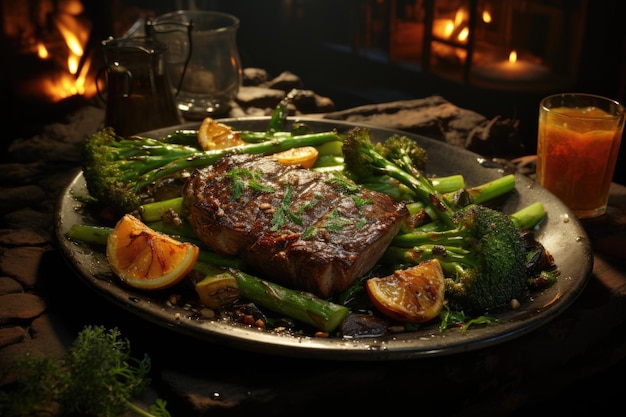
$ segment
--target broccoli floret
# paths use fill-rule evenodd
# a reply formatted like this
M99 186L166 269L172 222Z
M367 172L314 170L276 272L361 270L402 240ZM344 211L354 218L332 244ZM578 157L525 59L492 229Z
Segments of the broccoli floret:
M121 212L129 212L137 209L143 201L140 193L145 183L140 180L144 177L152 178L151 172L181 158L186 158L194 154L199 153L199 149L189 146L165 143L155 139L140 137L134 137L127 139L117 136L112 128L106 128L87 137L83 145L81 159L83 167L83 173L90 195L104 205L109 206Z
M427 153L425 149L421 147L413 140L405 136L394 134L381 143L376 143L376 150L380 152L382 156L394 162L404 170L408 172L415 170L421 171L426 168L427 160Z
M436 215L442 222L450 227L454 226L451 217L455 210L448 203L427 178L423 176L413 164L412 158L421 153L417 144L409 139L394 138L385 146L374 145L371 138L369 129L358 127L350 130L346 135L342 148L344 156L345 167L348 172L356 181L361 183L376 182L372 177L377 177L384 175L394 178L415 194L418 199L431 208Z
M454 213L453 218L456 228L437 232L424 232L405 235L395 240L384 255L384 261L397 264L417 264L428 259L438 258L446 275L446 297L451 308L473 313L480 313L490 310L502 308L515 299L521 301L528 297L527 253L525 243L520 231L510 217L499 211L480 205L473 205Z

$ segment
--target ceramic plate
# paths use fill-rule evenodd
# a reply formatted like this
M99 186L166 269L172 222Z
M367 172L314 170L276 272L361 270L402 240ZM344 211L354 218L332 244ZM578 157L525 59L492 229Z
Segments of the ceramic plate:
M527 333L545 324L568 308L585 287L592 270L593 258L590 243L583 228L572 212L553 195L524 176L516 174L516 189L506 202L502 211L511 213L535 201L541 201L549 214L536 233L536 237L550 252L560 270L560 277L556 284L538 294L517 309L497 314L498 324L473 328L466 332L453 329L440 333L437 325L425 326L418 331L366 339L299 337L269 332L225 321L207 319L187 308L174 306L167 302L168 293L155 293L136 291L122 286L110 270L103 251L69 241L64 235L73 224L99 224L75 197L88 195L82 173L78 173L60 196L56 217L56 234L64 256L84 282L111 302L144 319L165 327L209 342L267 354L316 359L372 361L403 359L453 354L482 348L509 340ZM486 163L479 155L423 136L403 133L417 141L429 154L427 174L443 176L461 173L465 176L467 186L478 185L503 175L502 169ZM334 129L344 133L355 124L311 118L295 118L288 121L306 121L316 132ZM269 118L222 119L222 121L236 129L265 131ZM198 128L198 123L145 133L145 136L162 137L175 130ZM369 127L375 139L382 140L399 131Z

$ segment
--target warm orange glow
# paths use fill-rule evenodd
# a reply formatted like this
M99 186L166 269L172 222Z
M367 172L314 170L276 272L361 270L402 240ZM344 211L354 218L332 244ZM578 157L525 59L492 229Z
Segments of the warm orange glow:
M467 13L464 9L460 8L461 9L458 9L455 15L454 23L455 27L459 27L465 25L468 19Z
M44 60L48 58L49 57L49 53L47 49L43 43L41 42L39 42L37 46L37 53L39 58Z
M454 22L451 20L447 20L449 21L445 21L444 24L443 37L446 38L446 39L451 37L455 27Z
M469 35L469 30L467 21L468 19L468 13L463 9L458 9L455 15L454 19L436 19L433 23L433 35L443 39L455 40L461 43L466 43Z
M488 23L487 24L492 22L492 18L491 13L487 10L486 10L482 12L482 19L484 23Z
M91 64L91 59L87 59L81 69L80 74L76 75L66 72L51 73L42 83L40 91L45 94L48 99L54 102L77 95L82 95L89 98L94 96L97 93L94 82L88 82L88 75Z
M71 54L68 58L67 64L68 70L70 74L76 74L78 67L80 59L81 58Z
M514 63L517 62L517 52L514 50L512 50L509 55L509 59L508 59L510 63Z
M78 56L82 56L84 52L83 49L83 45L78 37L81 33L77 33L78 26L77 22L67 19L73 16L65 15L61 15L56 21L56 25L59 31L63 37L69 50L74 54Z
M459 34L457 39L461 42L463 42L463 43L467 41L469 34L469 29L468 27L464 27Z

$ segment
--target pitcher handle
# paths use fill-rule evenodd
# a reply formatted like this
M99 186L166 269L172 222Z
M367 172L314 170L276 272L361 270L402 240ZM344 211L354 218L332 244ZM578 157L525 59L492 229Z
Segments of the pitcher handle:
M161 22L158 24L164 24L179 25L186 26L189 47L181 75L178 81L176 90L175 97L177 97L182 88L182 84L190 61L192 54L192 41L193 19L186 23L170 21ZM145 22L145 32L148 37L154 37L155 26L155 22L150 19Z
M103 103L106 103L108 101L103 97L103 93L100 87L99 80L103 79L103 75L109 68L109 66L103 66L98 72L96 76L95 83L98 97L102 100ZM126 76L125 79L125 85L124 92L121 97L128 98L132 93L132 78L133 78L132 74L129 70L125 70L124 72Z

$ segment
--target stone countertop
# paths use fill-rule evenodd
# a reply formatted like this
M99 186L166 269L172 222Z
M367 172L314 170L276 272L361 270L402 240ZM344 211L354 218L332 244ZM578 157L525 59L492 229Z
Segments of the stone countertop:
M478 350L444 357L377 363L343 362L292 359L230 349L192 339L151 324L109 303L83 285L66 263L56 245L53 228L55 207L59 193L78 172L78 145L86 133L101 127L104 110L97 106L87 106L57 124L46 126L39 136L17 141L10 149L8 160L0 169L0 387L11 381L10 365L25 354L61 357L78 332L88 323L117 327L130 339L134 351L148 353L152 359L154 380L144 399L147 403L157 395L166 399L173 416L290 415L310 415L331 412L376 413L414 412L455 416L521 415L531 412L588 413L601 414L622 406L620 379L626 369L626 268L624 262L626 187L614 183L608 215L584 224L595 247L594 272L586 289L570 308L546 325L517 339ZM357 113L363 122L369 109L358 109L342 113L326 107L329 118L346 120ZM369 115L371 121L386 111L384 105ZM386 107L404 107L408 103L393 103ZM409 129L404 124L386 126ZM482 120L468 131L486 123Z

